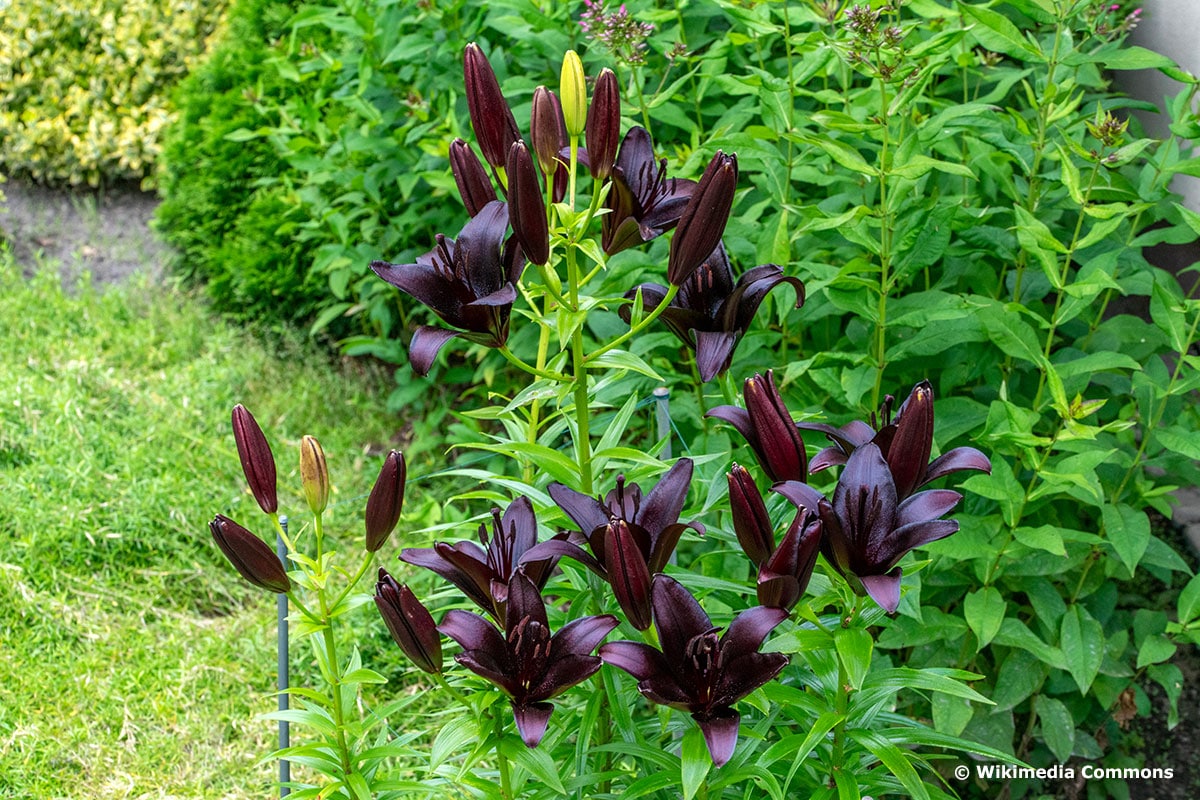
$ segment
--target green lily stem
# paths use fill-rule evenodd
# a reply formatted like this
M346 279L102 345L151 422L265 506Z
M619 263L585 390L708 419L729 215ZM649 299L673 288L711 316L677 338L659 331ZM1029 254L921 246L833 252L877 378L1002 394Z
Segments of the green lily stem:
M557 382L571 382L571 377L562 373L546 371L529 364L516 355L506 346L502 346L497 349L505 359L523 371L535 376Z
M494 722L495 748L500 776L501 790L501 797L507 800L512 800L514 796L512 790L509 763L502 750L503 734L503 726L501 715L493 705L490 712Z
M888 206L888 189L890 137L889 102L886 80L880 75L880 122L881 144L879 167L879 212L881 224L880 235L880 284L875 331L874 355L876 366L876 378L872 393L872 408L878 408L881 396L886 360L887 301L890 292L892 247L892 221ZM876 60L882 63L882 55L876 50Z
M433 676L439 686L449 694L466 709L471 709L473 710L467 698L450 684L441 673L434 673Z
M589 496L593 490L590 435L590 403L587 380L587 360L584 354L582 324L575 326L571 336L571 364L573 375L566 381L573 384L576 428L575 432L577 459L580 469L580 491ZM571 310L577 313L580 307L579 298L579 271L574 248L568 248L567 253L568 277L571 305Z
M832 770L838 770L844 768L845 764L844 751L846 738L845 734L850 688L848 684L848 676L842 659L839 654L838 661L838 672L835 705L835 711L840 717L834 728ZM850 627L858 617L862 598L855 594L854 602L849 614L843 617L842 627Z
M627 331L616 338L606 343L583 358L585 364L593 361L601 355L623 344L644 330L660 316L670 304L679 291L679 286L671 285L663 299L651 312L640 320Z
M527 428L527 440L530 445L536 445L538 440L540 422L541 400L535 398L531 403ZM548 354L550 330L548 325L540 324L539 340L536 367L544 370ZM523 476L526 483L532 484L534 479L534 465L530 459L524 467ZM548 318L550 302L547 298L544 318Z
M719 382L722 394L727 404L737 406L737 394L730 371L726 371L719 376Z
M374 553L364 552L364 556L358 569L352 577L350 581L339 594L331 605L331 609L337 609L347 596L351 593L367 572L374 559Z
M343 775L347 777L353 773L352 761L345 733L345 713L343 707L341 685L341 670L337 657L332 621L323 588L317 592L320 604L323 627L321 634L324 646L326 660L328 664L333 716L337 735L336 743Z

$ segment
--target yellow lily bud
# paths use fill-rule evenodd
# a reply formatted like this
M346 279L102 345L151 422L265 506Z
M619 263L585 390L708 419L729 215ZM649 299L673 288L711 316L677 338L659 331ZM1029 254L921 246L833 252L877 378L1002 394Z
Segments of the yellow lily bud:
M303 489L308 505L314 514L321 514L327 506L330 490L329 478L325 455L321 446L315 438L306 434L301 441L300 471Z
M565 54L560 77L560 99L562 104L564 121L569 136L578 137L584 132L586 125L588 100L584 70L578 54L573 50L568 50Z

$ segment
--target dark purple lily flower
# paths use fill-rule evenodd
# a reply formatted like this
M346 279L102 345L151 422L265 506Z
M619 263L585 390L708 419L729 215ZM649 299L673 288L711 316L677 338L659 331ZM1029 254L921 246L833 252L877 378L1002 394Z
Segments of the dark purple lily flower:
M611 174L612 185L606 203L611 212L602 217L602 247L610 255L654 239L677 224L696 185L693 180L666 178L666 159L655 160L650 136L644 128L635 126L628 131L622 141Z
M822 524L816 515L801 507L779 545L775 546L774 533L764 500L751 475L741 466L734 464L728 475L730 506L735 533L743 549L758 568L757 594L760 605L791 609L803 594L811 578L822 540Z
M650 573L662 572L685 529L691 528L702 534L703 526L696 522L680 523L679 519L692 477L693 465L690 459L678 459L644 499L638 484L626 484L623 476L618 476L617 485L602 501L556 483L548 487L549 493L559 507L575 522L591 550L590 554L581 547L579 537L549 540L538 545L526 555L525 559L542 559L552 556L567 556L582 563L605 580L609 580L612 566L607 560L611 547L607 541L612 522L621 521Z
M476 138L486 161L496 170L504 169L510 146L521 138L513 114L501 91L497 78L488 60L477 44L469 43L464 52L464 79L470 119Z
M406 585L399 584L385 569L380 568L374 598L377 607L394 640L409 659L423 671L433 674L441 672L443 660L441 640L431 614Z
M573 620L552 636L549 629L544 603L536 586L523 572L516 572L508 584L506 621L503 633L482 616L456 609L448 611L438 631L460 643L464 651L454 657L457 662L496 685L510 697L516 725L526 746L536 747L544 735L554 705L548 701L594 674L601 665L601 660L591 652L619 622L611 615L591 616Z
M529 260L535 264L545 264L549 257L549 236L545 202L530 153L522 141L517 141L510 149L507 165L508 180L509 220L515 236Z
M529 559L527 555L536 542L537 524L531 502L524 496L515 499L501 515L499 509L493 509L492 534L489 539L486 525L480 524L478 535L483 547L467 540L453 545L438 542L431 548L406 548L399 554L402 561L431 570L456 586L471 600L498 620L503 622L509 582L519 567L540 590L546 583L557 559L556 553Z
M449 150L449 154L452 171L459 193L470 216L474 217L489 203L498 199L490 179L484 167L469 145L460 138L451 143Z
M877 444L869 442L855 448L847 459L836 486L832 502L819 495L813 504L815 491L806 485L790 481L773 488L795 504L819 515L823 530L822 551L831 565L845 577L858 594L867 594L891 614L899 605L902 570L896 564L912 549L952 535L958 530L958 521L939 519L957 505L962 496L951 490L926 490L901 499L892 473Z
M275 593L286 594L291 590L290 580L274 549L256 535L224 515L218 514L209 524L211 533L218 547L243 578L253 585Z
M714 764L719 767L728 762L736 746L740 714L731 707L754 690L775 678L788 663L788 657L780 653L761 653L757 651L769 633L789 615L783 609L758 606L738 614L723 636L687 589L672 578L661 574L654 576L652 591L654 622L662 651L639 642L625 641L606 643L598 652L604 663L623 669L639 681L638 690L651 701L690 713L701 729Z
M763 470L772 482L787 481L807 481L808 465L804 442L794 421L775 385L772 371L768 371L766 377L757 374L744 382L744 409L733 406L719 406L709 411L707 416L719 418L732 424L752 448Z
M963 470L978 470L991 474L990 460L977 449L970 447L955 448L930 462L934 429L933 391L928 381L924 380L916 385L892 420L890 412L893 397L887 396L880 410L879 429L875 429L876 420L873 414L871 425L855 420L841 428L821 423L800 423L799 428L823 432L834 443L819 452L811 461L811 473L833 466L845 464L856 448L868 443L876 444L887 462L895 483L898 497L902 500L933 480Z
M414 334L408 351L414 371L421 375L427 374L438 352L451 338L459 337L490 347L502 347L507 340L510 312L517 295L516 285L526 262L515 240L504 241L509 219L508 208L503 202L488 202L463 228L457 240L451 240L439 234L434 251L418 257L416 264L394 264L383 261L371 262L371 269L384 280L426 305L448 324L461 330L449 330L423 325Z
M240 461L248 484L261 509L268 514L275 514L278 509L276 467L272 452L263 432L253 416L240 402L232 410L232 426Z
M796 308L801 308L805 299L805 285L797 278L785 276L779 266L772 264L758 266L745 272L735 283L724 245L720 243L710 256L682 283L676 296L659 318L695 355L701 379L705 383L729 369L736 346L747 331L761 303L772 289L782 283L790 283L796 291ZM666 287L647 282L626 293L626 299L634 300L640 290L644 312L650 313L662 302L668 291ZM631 320L631 307L622 305L620 313L627 323Z
M691 195L679 219L678 225L670 246L668 269L668 283L680 286L713 252L719 245L731 212L738 179L738 167L736 154L727 155L718 149Z

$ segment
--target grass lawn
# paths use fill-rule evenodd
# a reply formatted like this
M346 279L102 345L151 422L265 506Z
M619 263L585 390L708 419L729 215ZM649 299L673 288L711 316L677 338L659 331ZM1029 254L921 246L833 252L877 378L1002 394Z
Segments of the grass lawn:
M386 413L378 375L352 374L306 343L248 333L211 316L197 300L141 281L99 292L85 282L64 291L55 269L41 269L30 280L5 252L0 257L0 798L236 798L269 796L275 766L256 762L273 748L274 723L255 720L254 715L274 709L274 598L245 586L216 550L206 524L220 511L263 533L269 529L242 481L228 415L237 401L254 411L274 447L280 471L281 508L301 509L296 445L304 432L316 435L325 447L335 487L333 526L360 535L362 502L401 419ZM297 670L306 669L306 654L293 654ZM392 545L383 563L395 564Z

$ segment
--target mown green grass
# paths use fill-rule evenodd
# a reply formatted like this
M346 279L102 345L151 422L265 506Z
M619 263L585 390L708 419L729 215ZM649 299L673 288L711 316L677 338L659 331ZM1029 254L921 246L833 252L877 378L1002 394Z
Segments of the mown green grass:
M363 499L402 420L385 412L377 375L352 374L304 342L255 335L219 321L193 299L140 281L101 292L85 283L64 291L53 268L26 278L6 253L0 253L0 717L0 798L234 798L270 796L275 766L256 762L273 748L274 724L254 717L274 708L274 598L243 585L212 544L206 521L220 511L265 534L269 529L244 485L229 425L230 407L240 401L255 412L274 448L280 471L281 507L300 512L296 443L304 432L316 435L325 447L336 491L329 529L359 535ZM382 627L362 611L365 645L383 650ZM309 655L298 647L292 663L303 674ZM393 542L383 563L395 565Z

